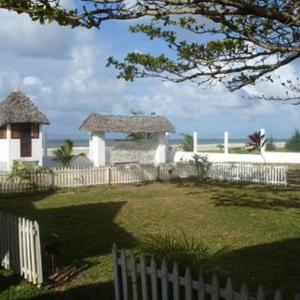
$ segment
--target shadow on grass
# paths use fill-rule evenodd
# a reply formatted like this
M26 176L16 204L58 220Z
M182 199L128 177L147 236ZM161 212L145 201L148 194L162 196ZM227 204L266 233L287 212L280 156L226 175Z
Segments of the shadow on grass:
M144 250L147 256L153 256L159 261L166 260L170 262L169 269L172 270L172 262L176 261L178 263L181 275L184 276L186 266L190 267L196 280L200 270L204 272L207 283L211 282L212 274L217 272L222 287L225 287L227 278L231 277L236 291L239 291L243 282L246 282L252 295L256 295L257 290L260 285L264 285L267 295L274 295L276 289L281 289L285 295L284 299L294 299L294 295L300 292L300 259L299 255L300 251L300 238L288 239L274 242L255 245L234 250L225 249L214 253L208 253L202 242L196 240L186 241L174 238L165 238L162 236L151 240L150 244L145 244Z
M22 280L23 279L19 276L15 274L12 274L4 276L3 274L0 274L0 293L5 290L12 286L17 286Z
M286 199L267 198L266 195L262 196L257 195L250 196L245 193L238 193L230 191L226 191L228 192L222 194L218 193L211 197L211 198L216 206L234 207L245 207L270 210L271 209L293 208L300 209L300 196L294 195L286 195Z
M35 216L39 223L43 233L42 236L49 236L54 234L58 237L57 241L61 246L61 250L65 263L67 260L70 264L74 260L82 259L94 256L110 254L114 242L123 247L130 248L134 243L134 239L131 234L126 231L113 221L119 211L126 202L118 202L110 202L71 206L39 210L35 210Z
M114 291L113 282L104 282L106 283L91 284L89 285L79 286L64 290L49 291L49 293L44 294L27 298L22 298L22 300L58 300L56 299L63 300L97 300L101 299L106 300L114 300Z
M300 259L299 255L300 251L300 239L297 238L252 246L243 248L229 252L222 256L217 263L221 269L226 271L234 280L233 281L237 284L241 284L242 281L246 281L254 292L256 290L259 284L263 284L269 293L274 293L276 288L280 288L283 292L287 299L293 299L295 294L300 293Z
M290 186L277 186L275 185L252 182L248 182L242 181L244 182L237 181L208 179L201 181L195 176L191 176L187 178L174 178L169 181L169 183L172 183L179 187L187 187L196 186L204 188L209 188L213 187L222 188L244 188L242 187L251 188L252 190L263 191L281 192L296 191L300 191L300 187Z
M35 195L31 197L23 196L16 199L9 199L5 200L1 199L0 208L17 215L21 215L38 221L40 228L43 253L43 264L50 260L45 256L44 247L53 235L58 246L59 254L57 258L57 267L75 265L79 273L96 265L104 263L106 268L110 268L109 258L104 257L111 254L113 243L117 243L121 248L132 248L135 244L135 240L133 236L116 223L115 219L118 213L126 203L125 201L111 202L101 202L84 204L84 201L77 202L77 205L41 208L37 209L34 203L48 197L49 193ZM85 293L96 290L106 291L110 285L109 283L108 287L101 285L92 285L85 287L80 287L60 293L52 292L48 298L44 295L36 299L99 299L99 292L98 298L93 296L89 297L84 297ZM6 289L11 285L17 286L19 282L11 281L16 277L11 277L3 286L1 277L1 288ZM104 295L102 299L111 299Z

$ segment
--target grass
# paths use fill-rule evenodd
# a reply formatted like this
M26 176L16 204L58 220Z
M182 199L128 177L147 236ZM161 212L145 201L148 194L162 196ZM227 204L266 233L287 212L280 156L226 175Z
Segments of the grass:
M214 263L222 276L230 275L237 285L245 279L253 288L262 282L270 291L280 286L286 295L290 296L300 291L300 189L219 182L210 182L196 186L190 180L165 183L154 183L142 185L125 185L106 187L100 187L44 194L4 198L0 198L0 208L18 215L28 216L39 221L43 243L48 240L53 234L57 235L61 248L60 265L76 264L81 270L78 276L69 284L57 290L38 289L9 272L0 271L0 299L113 299L112 270L110 253L113 243L128 249L135 249L139 240L148 235L166 235L180 239L182 235L200 243L205 243L206 250L213 253L226 248L226 253L216 257Z

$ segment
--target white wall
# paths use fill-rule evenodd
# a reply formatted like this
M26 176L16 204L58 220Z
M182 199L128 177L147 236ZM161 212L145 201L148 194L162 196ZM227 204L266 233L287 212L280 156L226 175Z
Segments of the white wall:
M103 132L94 132L90 134L90 136L89 159L93 162L95 167L104 166L105 164L105 133Z
M6 139L0 139L0 171L6 171L7 169L8 151L8 143Z
M162 133L157 133L154 139L154 142L157 141L157 146L155 156L155 163L165 163L166 161L166 157L167 143L166 139L167 137L165 132L160 132Z
M212 153L198 152L198 154L207 155L210 162L255 162L264 163L262 162L271 163L281 163L296 164L300 164L300 153L282 152L266 152L262 155L256 154L234 154ZM187 161L192 160L193 152L176 152L174 158L174 162Z
M9 169L12 165L14 160L24 161L37 161L40 166L43 164L43 142L42 125L40 125L40 133L39 138L33 139L32 140L32 156L30 157L21 157L20 148L20 139L7 139L9 152L8 163Z

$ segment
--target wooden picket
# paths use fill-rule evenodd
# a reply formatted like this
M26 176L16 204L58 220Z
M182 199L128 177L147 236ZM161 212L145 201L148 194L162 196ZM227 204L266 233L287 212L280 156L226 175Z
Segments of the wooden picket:
M19 274L32 283L40 286L43 282L41 251L39 230L39 226L37 222L21 217L17 217L8 213L0 211L0 257L1 266L7 270L11 270Z
M194 164L190 163L179 163L175 164L163 164L159 165L149 164L148 165L136 164L119 165L98 167L89 167L53 168L51 172L34 174L29 183L23 183L19 184L8 181L8 173L0 172L0 192L21 192L33 190L46 190L52 188L71 188L109 184L116 184L137 183L145 181L164 180L168 180L178 178L185 178L196 175L196 169ZM246 182L253 182L276 185L287 185L287 172L289 168L285 165L251 163L219 162L214 162L211 166L208 176L213 179L220 180L228 180Z
M287 185L287 174L288 168L286 165L278 164L270 164L250 163L238 162L240 163L232 162L224 162L220 163L213 163L209 173L209 177L214 179L221 180L226 180L255 182L268 184L279 185Z
M125 251L119 249L114 245L112 251L115 294L115 300L124 300L129 299L138 300L156 300L160 299L165 300L203 300L207 299L216 300L224 299L229 300L237 299L244 300L264 300L267 295L269 300L271 297L265 293L263 286L259 286L256 295L250 294L247 284L243 283L239 291L234 290L231 278L227 278L226 287L222 287L216 274L214 273L210 282L206 282L200 271L197 279L193 279L190 269L187 267L184 273L180 274L177 263L173 263L173 267L169 268L165 260L158 264L153 257L147 259L143 256L137 257L126 255ZM274 295L273 300L283 300L281 290L276 290ZM299 300L300 296L298 293L294 299Z
M0 192L5 193L14 193L32 191L43 191L47 190L52 187L52 176L53 176L51 172L46 172L34 173L32 174L30 179L23 182L18 182L15 180L10 180L9 177L11 175L7 172L0 172Z

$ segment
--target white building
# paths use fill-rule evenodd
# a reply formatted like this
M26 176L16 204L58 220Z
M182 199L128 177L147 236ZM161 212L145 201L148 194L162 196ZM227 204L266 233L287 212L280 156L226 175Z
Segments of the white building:
M163 116L146 116L142 115L128 116L102 115L93 113L81 125L80 130L88 131L90 133L89 152L89 157L95 166L102 166L111 163L106 161L106 145L105 136L106 132L117 132L131 134L143 133L148 136L147 141L150 146L154 149L153 160L156 163L165 163L167 159L167 132L175 132L175 128L167 118ZM134 141L138 144L145 143L145 141ZM139 160L138 160L138 162L144 162ZM124 161L125 164L128 161Z
M18 161L31 162L38 165L42 165L43 157L43 145L42 124L49 124L49 122L45 115L41 112L38 109L27 96L20 92L12 92L4 101L0 103L0 170L10 170L11 167L14 161Z

